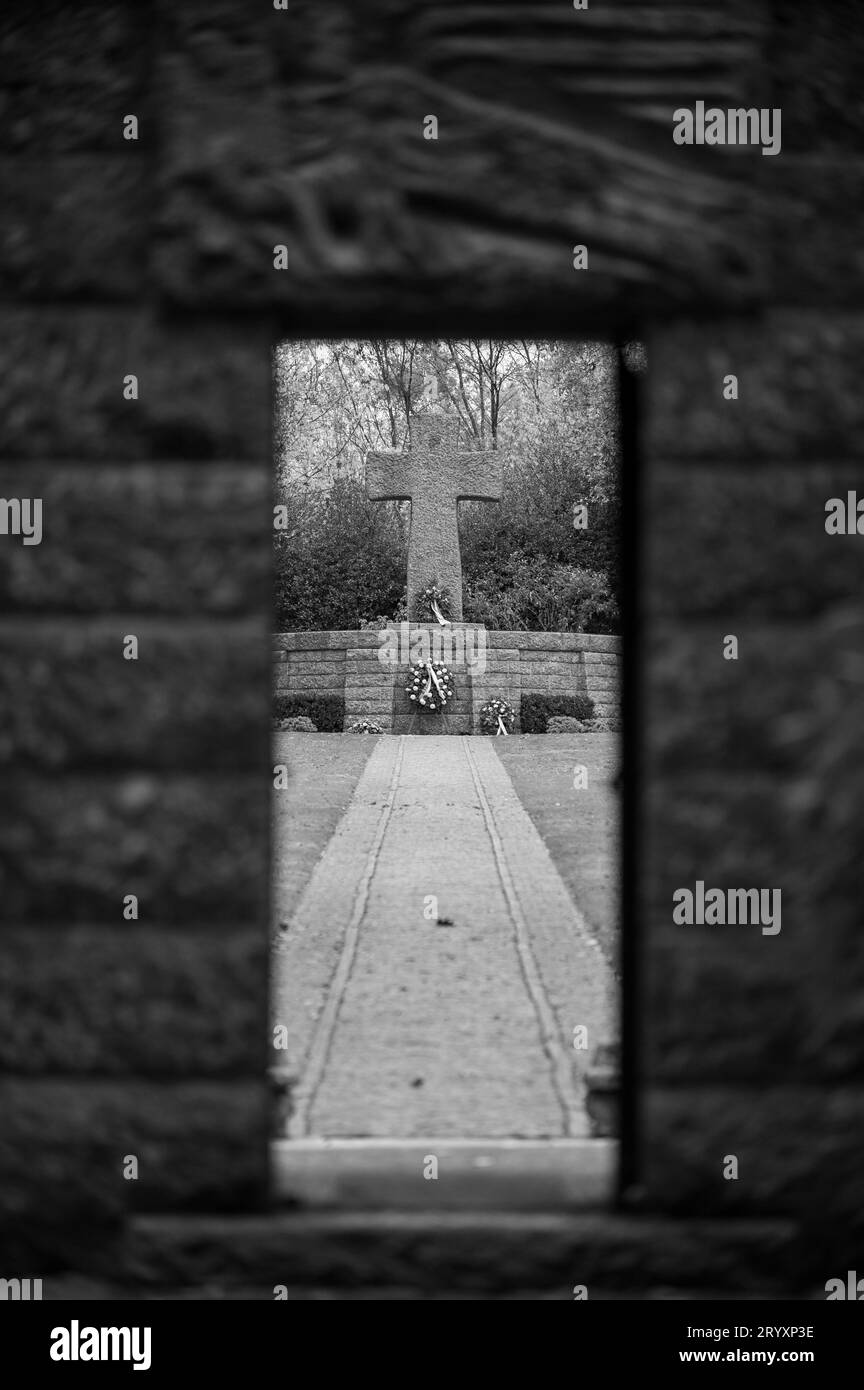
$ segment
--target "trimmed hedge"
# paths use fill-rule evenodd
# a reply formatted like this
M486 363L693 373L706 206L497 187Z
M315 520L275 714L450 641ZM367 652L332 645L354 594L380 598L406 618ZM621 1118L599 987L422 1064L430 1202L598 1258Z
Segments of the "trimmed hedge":
M297 716L308 716L318 732L343 732L346 705L343 696L329 695L279 695L274 698L273 717L275 721Z
M520 704L520 723L522 733L545 733L548 718L555 716L569 716L581 721L591 719L594 712L594 701L585 695L557 696L538 694L527 694L522 696Z

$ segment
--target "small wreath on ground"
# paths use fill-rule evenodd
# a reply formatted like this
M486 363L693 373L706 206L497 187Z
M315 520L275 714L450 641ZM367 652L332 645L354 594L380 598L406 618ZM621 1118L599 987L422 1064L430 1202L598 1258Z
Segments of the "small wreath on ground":
M350 732L362 734L383 734L383 727L376 721L363 718L356 721L351 725Z
M480 711L480 725L484 733L492 735L509 735L512 731L515 719L515 709L509 702L499 697L495 697L488 700L482 707Z
M452 672L443 662L421 661L413 664L409 669L409 674L404 688L410 700L421 712L432 713L442 711L454 697L455 690Z
M452 602L449 589L433 582L428 584L416 597L413 606L412 619L417 622L452 622Z

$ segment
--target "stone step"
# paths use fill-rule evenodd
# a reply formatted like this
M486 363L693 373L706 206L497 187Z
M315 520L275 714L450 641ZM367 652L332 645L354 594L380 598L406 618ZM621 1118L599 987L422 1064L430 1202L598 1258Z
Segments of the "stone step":
M776 1289L788 1297L806 1266L806 1253L793 1223L781 1220L685 1220L606 1213L568 1215L560 1211L463 1213L432 1211L269 1212L252 1215L141 1216L132 1220L108 1277L145 1293L148 1288L183 1287L326 1289L343 1298L380 1286L428 1292L437 1289L470 1297L472 1291L499 1294L526 1288L542 1291L542 1297L572 1299L574 1285L585 1285L590 1299L601 1289L610 1295L649 1288L683 1288L691 1298L700 1291L722 1291L724 1296L770 1298Z
M307 1208L378 1209L383 1207L415 1209L468 1210L597 1209L613 1199L618 1147L611 1139L561 1139L537 1141L512 1139L471 1140L429 1137L408 1140L376 1139L320 1139L276 1140L271 1146L274 1197L280 1201ZM430 1157L436 1159L437 1177L424 1177Z

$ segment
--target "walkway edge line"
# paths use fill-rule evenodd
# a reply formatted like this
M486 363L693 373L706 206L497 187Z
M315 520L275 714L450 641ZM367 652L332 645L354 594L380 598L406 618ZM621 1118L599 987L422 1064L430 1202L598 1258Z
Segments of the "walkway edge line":
M355 958L360 926L368 904L369 890L393 807L403 759L405 736L401 736L386 799L381 809L373 841L355 899L353 909L346 929L339 961L331 981L295 1093L294 1104L287 1128L287 1138L308 1138L309 1114L325 1071L338 1016Z

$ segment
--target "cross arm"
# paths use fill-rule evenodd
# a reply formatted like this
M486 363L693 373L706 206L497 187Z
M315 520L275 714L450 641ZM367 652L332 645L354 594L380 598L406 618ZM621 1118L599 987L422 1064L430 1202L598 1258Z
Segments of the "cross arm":
M403 453L387 452L370 452L366 458L366 492L370 500L378 501L391 500L411 500L413 482L409 460L410 456Z
M457 492L460 500L496 501L501 498L503 486L503 456L497 451L478 451L458 455L459 479Z

